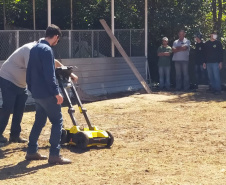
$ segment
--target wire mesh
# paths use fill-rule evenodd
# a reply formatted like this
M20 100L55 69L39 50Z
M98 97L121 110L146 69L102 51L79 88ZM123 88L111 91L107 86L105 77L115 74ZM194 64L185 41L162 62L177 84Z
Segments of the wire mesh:
M131 56L145 56L145 34L144 30L131 30Z
M60 59L62 58L66 59L71 58L83 58L106 57L111 57L111 39L104 30L64 30L62 32L62 36L59 43L55 46L53 48L54 53L56 58ZM3 30L5 31L0 31L0 40L1 38L0 47L0 60L6 60L14 50L23 45L30 42L36 41L45 36L45 30L12 30L7 31ZM118 40L128 55L129 56L144 56L144 30L130 30L115 30L115 35ZM121 57L120 53L119 53L116 48L115 53L115 57Z
M129 30L119 30L115 31L115 36L121 45L123 49L124 49L128 56L131 56L131 31ZM121 57L121 55L117 49L115 51L115 56L117 57Z
M45 35L45 31L18 31L19 33L18 38L19 36L18 41L19 39L19 45L18 45L19 47L25 44L30 42L37 41L41 38L43 38Z
M111 41L109 37L105 31L95 31L94 34L94 57L111 57Z
M93 56L92 38L92 32L90 31L72 31L72 35L71 39L72 45L72 51L71 51L73 59L74 58L91 58Z
M55 58L59 59L66 58L70 58L69 55L70 55L69 52L69 32L67 31L62 31L62 36L59 41L59 43L55 46L52 47L52 48L54 52Z
M14 31L2 31L0 34L0 41L1 39L0 46L0 60L4 60L10 56L17 47L16 44L16 32Z

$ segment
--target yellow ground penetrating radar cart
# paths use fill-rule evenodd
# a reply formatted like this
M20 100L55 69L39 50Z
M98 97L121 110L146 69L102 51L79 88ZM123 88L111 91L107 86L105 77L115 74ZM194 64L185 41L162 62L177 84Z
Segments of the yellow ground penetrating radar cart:
M83 106L80 99L75 87L72 81L71 80L70 75L72 72L73 67L69 66L62 66L64 67L56 68L56 76L58 80L59 86L61 90L68 106L69 107L68 112L71 118L72 122L74 126L73 127L69 129L65 128L62 130L61 143L62 144L69 143L69 144L78 146L80 148L84 149L88 147L95 146L102 146L109 147L113 144L114 140L113 136L109 131L99 130L96 126L92 126L87 114L87 111ZM75 111L70 97L67 90L69 87L75 99L75 102L78 106L80 111L83 115L88 125L88 128L82 128L78 125L78 121L76 119L74 115Z

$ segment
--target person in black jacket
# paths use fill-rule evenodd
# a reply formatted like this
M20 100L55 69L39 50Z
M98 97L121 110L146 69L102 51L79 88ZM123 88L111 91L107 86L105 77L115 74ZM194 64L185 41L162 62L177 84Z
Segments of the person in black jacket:
M210 40L205 43L205 60L203 64L204 69L206 69L207 67L209 82L210 80L210 87L212 92L217 95L220 94L221 94L221 88L220 69L222 68L223 56L223 49L222 44L220 41L216 40L217 38L217 34L216 32L212 32L210 38Z
M205 84L207 84L208 78L207 74L207 70L203 68L203 64L205 60L204 45L203 38L201 33L196 33L194 37L196 43L195 46L195 71L196 81L196 85Z

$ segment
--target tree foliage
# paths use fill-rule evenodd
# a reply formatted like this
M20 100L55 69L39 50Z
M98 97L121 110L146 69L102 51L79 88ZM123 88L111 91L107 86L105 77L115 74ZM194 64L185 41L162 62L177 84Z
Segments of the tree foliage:
M155 76L159 76L153 73L157 72L154 66L157 65L157 58L156 51L161 43L161 38L166 35L169 39L169 44L172 45L173 41L178 38L177 34L180 29L184 29L187 33L186 37L191 40L194 45L193 38L195 33L200 32L204 35L204 39L207 40L211 31L215 30L219 32L219 37L226 48L226 0L148 0L149 22L148 26L149 28L148 40L149 46L149 59L153 69L152 74ZM91 29L103 29L98 19L105 19L108 24L111 24L111 0L72 0L72 8L71 5L71 0L51 0L52 22L57 25L63 30L70 29L82 30ZM3 11L0 11L0 29L33 29L33 7L32 0L0 0L0 7ZM144 29L144 8L145 0L115 0L115 29ZM36 30L45 30L47 26L47 0L35 0L35 14ZM6 21L6 25L4 25L4 17Z
M149 42L151 47L154 47L160 44L161 37L165 36L169 37L171 43L175 38L176 40L178 29L185 29L187 32L187 37L193 37L194 33L200 31L207 37L209 37L209 32L213 30L217 30L222 38L223 40L226 35L226 25L225 21L226 17L226 0L148 0L149 20ZM111 17L111 0L72 0L72 23L71 20L71 0L52 0L52 22L58 25L62 29L75 29L102 29L99 19L104 18L110 25ZM140 28L144 28L144 6L145 0L115 0L115 25L116 29ZM7 29L33 29L33 7L32 0L1 0L0 7L3 10L3 2L5 2L6 21ZM47 0L35 0L36 30L45 29L47 25ZM4 16L2 11L0 11L0 29L4 29Z

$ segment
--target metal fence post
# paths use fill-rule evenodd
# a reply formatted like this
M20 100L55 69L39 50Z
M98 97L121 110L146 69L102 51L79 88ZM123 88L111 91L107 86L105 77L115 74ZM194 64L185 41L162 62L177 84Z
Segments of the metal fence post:
M81 58L81 32L79 30L79 58Z
M91 37L91 43L92 53L92 57L91 55L92 59L94 55L94 31L92 29L92 31L91 34L92 32Z
M131 53L132 45L131 47L132 44L131 39L132 35L131 28L130 30L130 56L131 58Z
M99 36L100 32L98 30L97 34L98 32L97 37L97 57L99 57Z
M71 30L69 30L69 37L68 35L69 43L69 58L72 58L72 43L71 34Z
M16 48L19 48L19 30L17 30L15 36L16 34Z

